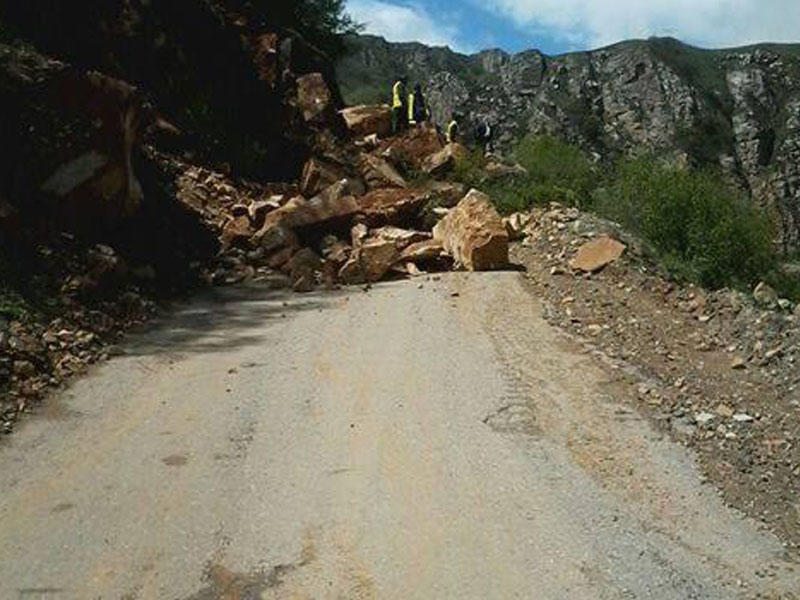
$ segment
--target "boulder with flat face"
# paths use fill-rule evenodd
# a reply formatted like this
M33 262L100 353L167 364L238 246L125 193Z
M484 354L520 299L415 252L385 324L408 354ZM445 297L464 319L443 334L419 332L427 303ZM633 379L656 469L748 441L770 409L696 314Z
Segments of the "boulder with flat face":
M393 242L398 250L402 250L412 244L431 239L430 233L404 229L393 226L385 226L371 231L373 238Z
M508 265L508 235L502 220L487 195L473 189L434 227L433 236L454 259L458 263L470 271L482 271L502 268Z
M626 249L625 245L607 236L606 235L587 243L582 246L569 264L573 269L589 273L599 271L609 264L619 259Z
M386 105L362 105L347 108L340 111L348 129L353 136L357 138L375 135L381 137L385 137L391 135L391 108Z
M358 200L361 207L360 212L365 222L371 226L392 225L405 225L418 219L420 213L428 198L427 193L417 190L394 188L380 189L369 192Z
M361 173L367 185L371 190L383 188L403 188L407 187L407 183L394 167L382 158L369 154L363 154L359 162Z
M407 170L421 170L428 159L442 151L443 144L438 133L434 127L424 124L408 129L403 135L393 138L384 149L382 155L395 165Z
M381 280L397 262L400 255L394 243L390 241L378 239L369 239L353 251L351 258L343 266L339 272L339 279L342 283L349 284L372 283Z

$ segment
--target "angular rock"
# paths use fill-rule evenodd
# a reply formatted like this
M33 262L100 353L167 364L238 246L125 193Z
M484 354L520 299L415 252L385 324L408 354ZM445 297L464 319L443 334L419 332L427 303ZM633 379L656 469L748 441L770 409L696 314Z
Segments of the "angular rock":
M404 178L385 160L379 157L369 154L363 154L359 164L363 178L367 184L368 188L372 190L384 188L406 188L407 184Z
M366 223L375 226L390 224L401 225L417 220L428 199L428 195L422 191L407 189L392 188L374 190L368 193L358 200L361 207L361 212Z
M597 239L587 243L582 246L569 264L573 269L590 273L598 271L620 258L626 249L625 245L607 236L602 236Z
M434 227L433 238L442 244L444 250L452 256L458 264L471 271L482 271L502 268L508 266L508 235L501 219L487 195L473 189Z
M249 216L246 213L235 217L226 223L221 234L220 239L221 247L223 251L235 246L241 246L247 243L253 237L254 233Z
M353 226L351 230L351 239L353 248L360 247L367 238L369 233L369 231L365 224L360 223Z
M404 229L392 226L385 226L372 231L372 238L393 242L397 249L401 251L412 244L428 240L431 238L431 234L426 232L422 232Z
M411 263L422 264L438 259L444 250L442 243L433 239L422 241L409 245L402 251L400 259L403 263L413 262Z
M300 188L301 194L307 198L313 197L329 186L346 177L346 173L342 167L316 158L311 158L304 166L300 182Z
M307 292L311 291L316 287L317 273L321 273L322 269L322 260L314 251L308 248L303 248L292 256L289 262L290 274L290 278L292 289L297 292Z
M297 101L303 117L306 122L320 123L324 123L329 120L329 115L333 108L333 98L330 90L321 73L313 73L297 78Z
M349 131L355 137L364 137L372 135L376 135L380 137L388 137L391 133L391 107L384 105L371 106L365 105L346 108L340 111L341 116L343 117Z
M395 165L407 170L421 170L427 159L444 150L439 134L433 126L423 125L408 129L403 135L394 138L383 151L382 155Z
M456 142L445 145L444 148L435 154L430 156L424 161L423 170L428 174L434 176L440 176L444 175L453 169L458 161L468 158L469 152L464 146Z
M399 253L393 242L384 240L369 240L355 250L353 255L342 268L339 273L339 280L347 284L371 283L376 282L383 278L395 264L399 257Z

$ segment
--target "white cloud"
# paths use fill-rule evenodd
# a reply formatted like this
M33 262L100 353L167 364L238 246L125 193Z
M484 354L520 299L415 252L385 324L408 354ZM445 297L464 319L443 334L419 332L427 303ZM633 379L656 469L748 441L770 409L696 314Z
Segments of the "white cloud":
M420 3L409 3L398 4L379 0L350 0L347 5L347 11L356 21L365 25L365 32L382 36L389 41L398 42L408 42L415 41L431 46L447 46L459 51L468 50L458 42L458 30L452 26L446 26L436 22Z
M597 47L626 39L663 35L673 36L688 42L710 47L735 46L764 41L787 42L800 40L800 2L796 0L471 0L477 6L507 16L520 26L530 30L533 34L546 32L549 37L560 37L577 46Z

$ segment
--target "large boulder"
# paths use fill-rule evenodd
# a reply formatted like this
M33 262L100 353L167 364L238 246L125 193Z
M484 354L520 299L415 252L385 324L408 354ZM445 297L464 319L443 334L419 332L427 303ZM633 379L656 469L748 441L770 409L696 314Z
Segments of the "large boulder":
M422 125L408 129L403 135L396 137L389 142L383 150L382 155L396 165L408 171L421 170L431 156L437 155L444 149L440 136L434 127L426 124Z
M609 264L619 259L626 249L625 245L607 236L602 236L597 239L582 245L570 263L570 265L573 269L589 273L599 271Z
M418 220L422 208L428 200L428 196L425 192L418 190L393 188L370 191L359 200L364 221L372 226L390 225L409 225Z
M384 105L362 105L342 109L340 113L344 120L348 129L353 136L362 138L367 136L376 135L380 137L385 137L391 135L391 107Z
M399 188L403 188L407 187L407 183L394 167L385 160L379 157L369 154L363 154L360 159L359 164L363 178L370 189L390 188L394 187Z
M456 262L471 271L482 271L502 268L508 265L509 240L503 221L486 194L473 189L434 227L433 234L435 240L441 243L445 251L452 255Z

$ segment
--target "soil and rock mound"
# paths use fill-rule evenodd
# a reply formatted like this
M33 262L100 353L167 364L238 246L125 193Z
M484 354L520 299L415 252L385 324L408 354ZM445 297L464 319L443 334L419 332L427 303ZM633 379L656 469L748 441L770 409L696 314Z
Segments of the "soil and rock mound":
M571 208L555 205L517 216L521 242L512 246L512 258L526 267L526 275L535 294L544 298L546 316L551 323L573 335L635 388L639 411L649 416L659 429L695 450L708 480L720 488L727 502L779 533L793 554L800 552L800 447L796 442L800 434L800 310L762 283L750 294L725 289L713 292L676 282L660 268L647 246L612 223Z

